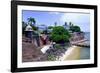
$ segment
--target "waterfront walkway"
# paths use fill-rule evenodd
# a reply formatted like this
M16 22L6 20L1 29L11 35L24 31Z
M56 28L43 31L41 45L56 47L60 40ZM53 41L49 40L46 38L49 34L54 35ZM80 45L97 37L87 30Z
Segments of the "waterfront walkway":
M90 47L90 41L85 39L83 40L82 40L74 42L70 42L72 46L73 45L83 47Z

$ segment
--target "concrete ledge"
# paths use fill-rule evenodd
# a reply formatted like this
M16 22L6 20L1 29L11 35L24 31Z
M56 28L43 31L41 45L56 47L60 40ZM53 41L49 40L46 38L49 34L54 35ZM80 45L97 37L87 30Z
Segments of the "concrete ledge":
M50 49L51 45L47 45L45 46L41 49L42 53L46 53L47 50Z

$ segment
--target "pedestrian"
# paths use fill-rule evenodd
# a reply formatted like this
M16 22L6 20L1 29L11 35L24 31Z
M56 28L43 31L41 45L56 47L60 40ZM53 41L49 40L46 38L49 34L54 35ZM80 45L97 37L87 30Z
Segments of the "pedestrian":
M47 36L44 32L41 36L41 40L43 45L46 45L47 43Z

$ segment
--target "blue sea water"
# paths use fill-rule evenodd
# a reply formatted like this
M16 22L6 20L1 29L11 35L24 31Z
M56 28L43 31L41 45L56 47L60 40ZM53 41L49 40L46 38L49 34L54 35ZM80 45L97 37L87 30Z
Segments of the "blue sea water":
M85 32L85 39L90 40L90 32Z
M90 48L84 47L82 47L80 51L80 59L90 59ZM90 42L90 32L85 32L85 39L89 40L89 44Z

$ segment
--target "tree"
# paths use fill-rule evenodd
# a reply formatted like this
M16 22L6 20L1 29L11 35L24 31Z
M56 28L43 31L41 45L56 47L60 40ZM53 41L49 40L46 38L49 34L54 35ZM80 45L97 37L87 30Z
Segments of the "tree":
M44 34L48 34L48 32L46 29L44 30L43 31Z
M70 26L74 26L72 22L69 22L69 26L72 27Z
M72 32L81 32L81 30L79 26L71 26L70 29Z
M28 23L29 21L30 25L32 25L36 23L35 18L30 17L29 19L28 17Z
M72 26L72 22L69 22L69 26Z
M22 34L25 34L25 28L27 25L27 23L23 21L22 22Z
M76 26L71 23L73 22L69 22L70 29L69 30L73 32L81 32L81 30L79 26Z
M67 22L66 21L64 25L67 26Z
M30 17L29 19L28 17L28 21L32 27L33 30L38 30L38 27L35 26L36 21L35 18Z
M53 27L53 30L51 34L51 39L55 42L57 43L68 42L70 37L71 37L70 33L68 32L69 31L63 28L65 27L61 26L55 26L57 27Z
M38 30L38 27L34 26L32 26L33 31L34 30Z
M54 27L52 26L48 26L48 29L52 29Z
M57 26L57 22L55 22L54 25Z

